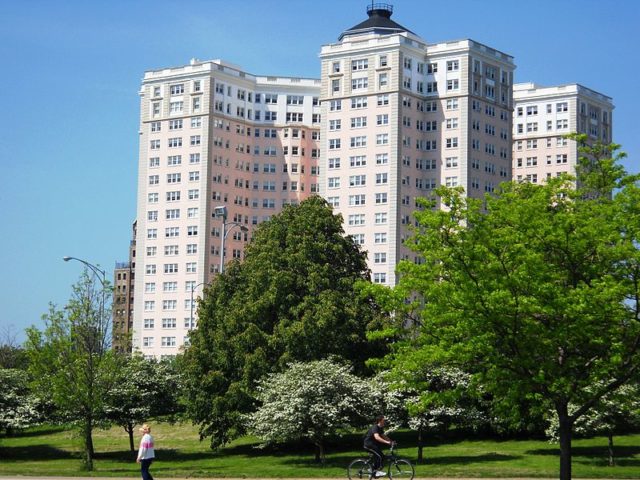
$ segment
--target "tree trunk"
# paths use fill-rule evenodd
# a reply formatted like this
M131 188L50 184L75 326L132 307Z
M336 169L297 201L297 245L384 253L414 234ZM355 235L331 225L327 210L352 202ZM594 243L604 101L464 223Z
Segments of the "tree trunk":
M417 461L418 463L422 463L423 459L423 431L422 427L418 427L418 452Z
M609 466L613 467L615 464L614 454L613 447L613 434L610 432L608 435L608 444L609 462Z
M135 451L134 440L133 434L134 426L132 423L128 422L125 427L125 431L127 432L129 437L130 451L133 452Z
M85 420L83 427L84 458L84 466L87 471L93 471L93 464L94 450L92 438L92 421L90 418Z
M324 446L322 440L319 440L315 441L316 450L315 455L315 461L318 463L324 463L325 457Z
M560 448L560 480L570 480L572 475L571 470L571 465L572 461L571 454L572 428L572 423L569 418L567 404L557 408L559 420Z

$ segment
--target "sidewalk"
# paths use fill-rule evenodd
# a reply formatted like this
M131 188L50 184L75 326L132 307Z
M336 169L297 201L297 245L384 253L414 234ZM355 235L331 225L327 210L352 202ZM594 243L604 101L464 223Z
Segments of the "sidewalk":
M132 477L61 477L49 476L45 477L41 476L36 477L15 475L13 476L4 476L0 475L0 480L94 480L98 479L111 480L131 480L140 478L140 476ZM455 477L417 477L416 475L415 479L420 480L555 480L555 478L536 478L534 479L522 477L500 478L487 478L475 477L471 478ZM245 478L219 478L215 479L211 478L195 477L184 478L174 477L169 477L168 480L277 480L273 478L253 478L249 479ZM330 478L287 478L279 479L282 480L333 480ZM334 480L342 480L346 479L346 475L343 477L338 477ZM153 477L157 480L161 480L157 477ZM579 480L591 480L585 478Z

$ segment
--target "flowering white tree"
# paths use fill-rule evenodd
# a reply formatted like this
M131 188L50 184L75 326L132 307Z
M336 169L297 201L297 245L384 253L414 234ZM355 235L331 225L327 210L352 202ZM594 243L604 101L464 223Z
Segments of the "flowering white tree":
M352 374L349 366L332 362L331 360L320 360L303 363L291 363L285 372L269 375L259 382L257 398L263 405L254 413L246 416L248 429L267 443L305 439L310 440L316 447L316 461L323 461L325 452L324 444L327 437L354 427L363 427L371 420L376 402L372 395L371 383Z
M8 369L0 368L0 406L0 431L10 432L32 426L38 422L40 416L39 409L40 400L30 392L27 372L17 369Z
M640 390L637 384L622 385L618 390L605 396L588 412L576 420L574 427L574 433L582 436L605 435L608 441L609 466L615 466L613 437L617 434L628 432L640 426ZM546 433L552 442L559 442L559 426L558 415L552 411ZM577 406L570 405L569 410L572 414L577 410Z
M399 422L405 423L418 433L418 461L423 460L424 432L445 431L452 425L474 429L488 422L479 402L472 394L471 375L456 367L438 367L426 368L408 375L406 371L392 371L383 376L388 388L379 388L378 391L385 391L385 412L389 411L391 416Z

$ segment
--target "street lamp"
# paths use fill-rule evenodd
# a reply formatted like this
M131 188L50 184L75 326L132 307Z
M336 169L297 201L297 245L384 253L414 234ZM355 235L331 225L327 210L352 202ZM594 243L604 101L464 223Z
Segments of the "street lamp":
M62 258L66 262L73 260L77 261L83 264L93 272L93 273L100 282L102 286L101 296L100 315L100 323L102 326L104 321L105 301L105 291L107 283L106 282L106 272L98 267L82 259L70 256L66 256Z
M92 271L100 281L104 289L106 285L106 272L98 267L84 260L74 257L66 256L62 258L66 262L71 261L69 260L74 260L78 261L82 263Z
M214 208L214 218L222 218L221 246L220 257L220 274L222 274L224 270L225 242L226 237L231 230L236 227L239 227L242 232L247 232L249 228L237 222L227 222L227 210L226 206L218 206Z
M193 314L194 296L194 292L196 288L202 285L206 285L207 282L202 282L198 284L191 287L191 293L190 314L190 323L189 328L193 328L193 320L194 322Z

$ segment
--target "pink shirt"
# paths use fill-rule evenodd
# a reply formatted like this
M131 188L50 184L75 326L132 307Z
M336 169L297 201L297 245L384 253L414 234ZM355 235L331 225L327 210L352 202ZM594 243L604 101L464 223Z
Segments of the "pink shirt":
M138 459L142 460L155 458L153 437L147 432L142 438L140 444L138 455Z

